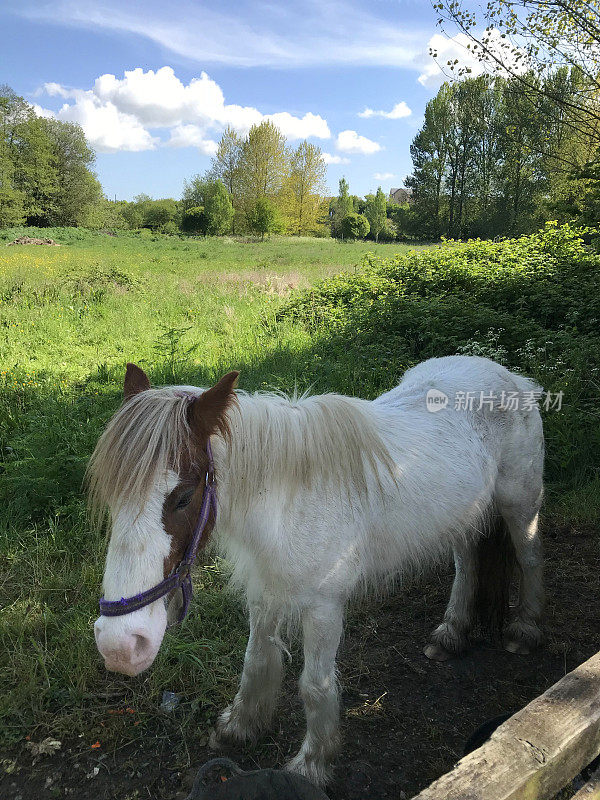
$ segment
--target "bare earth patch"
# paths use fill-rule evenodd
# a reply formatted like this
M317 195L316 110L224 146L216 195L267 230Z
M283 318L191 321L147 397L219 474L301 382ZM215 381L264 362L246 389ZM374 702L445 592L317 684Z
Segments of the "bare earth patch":
M57 246L61 245L49 238L42 239L40 238L34 238L26 236L22 236L17 238L13 241L7 244L6 246L21 245L38 245Z
M479 639L464 658L442 664L426 660L420 650L431 629L441 618L449 592L451 570L442 570L379 601L368 601L351 613L339 658L343 696L343 747L328 794L332 800L395 800L411 796L455 764L469 735L486 720L499 714L516 711L598 650L600 579L600 544L599 531L557 527L546 530L547 642L537 653L527 657L508 654L496 643ZM197 767L216 755L206 746L207 731L199 729L195 740L182 741L177 715L157 714L156 729L141 731L139 741L107 753L84 751L80 741L63 742L61 749L32 763L32 752L25 741L15 752L0 754L0 797L12 800L69 797L85 800L181 799L188 794ZM226 753L246 769L282 765L294 752L302 738L303 718L295 684L302 659L295 649L275 727L255 744Z

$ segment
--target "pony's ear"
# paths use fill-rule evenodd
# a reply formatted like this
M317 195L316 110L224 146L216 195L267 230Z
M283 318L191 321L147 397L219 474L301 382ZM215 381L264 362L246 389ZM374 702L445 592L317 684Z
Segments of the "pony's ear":
M189 422L192 429L200 441L204 442L206 438L217 431L224 433L228 431L227 412L230 405L235 402L235 395L234 390L237 384L239 372L232 371L221 378L216 384L194 400L189 409Z
M135 395L150 388L150 382L148 377L142 369L133 363L127 363L124 384L124 401Z

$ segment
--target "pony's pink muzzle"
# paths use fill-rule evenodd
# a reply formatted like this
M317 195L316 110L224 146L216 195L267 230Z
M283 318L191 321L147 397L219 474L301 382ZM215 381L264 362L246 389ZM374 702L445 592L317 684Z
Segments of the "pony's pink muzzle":
M166 626L166 613L149 615L140 611L130 615L126 618L120 617L115 618L102 616L97 619L94 625L94 630L97 647L104 660L107 670L131 676L137 675L152 665L162 642ZM142 614L142 619L128 619Z

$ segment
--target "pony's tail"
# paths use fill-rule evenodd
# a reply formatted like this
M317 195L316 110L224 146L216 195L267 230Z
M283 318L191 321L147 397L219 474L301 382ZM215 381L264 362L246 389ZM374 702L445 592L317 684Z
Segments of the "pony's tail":
M513 578L516 564L516 557L511 537L501 516L496 513L491 515L486 530L477 543L476 555L477 561L477 586L475 605L477 615L482 627L493 633L500 633L508 614L511 583Z

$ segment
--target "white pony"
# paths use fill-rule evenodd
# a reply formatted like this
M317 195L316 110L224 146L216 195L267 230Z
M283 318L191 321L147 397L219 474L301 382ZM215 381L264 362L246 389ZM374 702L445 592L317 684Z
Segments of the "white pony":
M232 566L232 582L243 590L249 610L250 632L239 691L217 721L216 739L243 741L263 728L271 719L282 677L282 642L278 632L283 621L299 620L303 631L304 665L299 684L307 722L305 740L288 766L320 784L326 780L338 743L339 703L335 661L349 596L368 584L376 588L453 550L457 572L446 613L425 651L428 657L442 660L464 649L476 617L477 597L511 576L500 558L483 565L479 552L492 544L513 550L520 570L520 597L504 630L505 647L514 652L527 652L541 641L539 623L543 602L541 545L536 524L542 497L543 431L532 382L485 358L457 356L429 360L408 371L399 386L371 401L332 394L291 399L277 394L234 392L237 374L232 372L207 391L193 387L151 388L145 372L128 364L124 402L100 438L89 467L92 504L109 508L112 526L103 585L107 604L151 588L172 572L189 543L206 489L212 445L218 513L212 538ZM165 602L158 600L121 616L100 616L95 625L96 642L108 669L135 675L152 664L160 646L168 619Z

